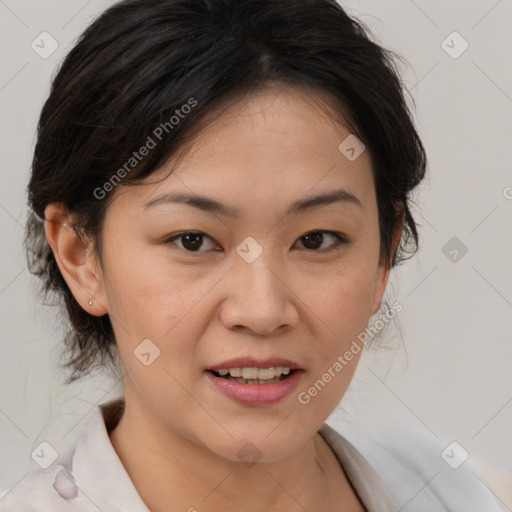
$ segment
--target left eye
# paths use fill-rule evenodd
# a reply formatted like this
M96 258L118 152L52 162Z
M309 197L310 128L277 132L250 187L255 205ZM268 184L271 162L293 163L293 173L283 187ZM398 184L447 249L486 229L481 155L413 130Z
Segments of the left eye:
M311 250L315 252L327 252L335 249L342 244L347 242L347 240L343 235L330 231L313 231L304 235L297 240L301 241L307 250ZM182 241L180 248L188 252L205 252L199 249L202 245L205 238L212 241L211 237L201 232L184 232L168 238L164 242L165 245L174 244L176 239ZM325 234L326 234L334 239L334 243L330 245L327 249L318 250L325 240Z
M203 233L199 232L184 232L165 240L165 245L169 244L174 243L174 239L175 240L183 239L182 248L188 252L204 252L197 249L202 245L202 239L205 238L212 240L209 236Z
M347 241L343 236L335 232L327 231L314 231L302 236L299 240L304 240L306 241L305 245L312 245L315 249L312 250L318 249L317 244L321 245L324 241L325 235L326 234L331 237L336 241L326 249L320 251L316 250L315 252L327 252L335 249L339 246ZM311 247L306 247L307 249L311 249Z

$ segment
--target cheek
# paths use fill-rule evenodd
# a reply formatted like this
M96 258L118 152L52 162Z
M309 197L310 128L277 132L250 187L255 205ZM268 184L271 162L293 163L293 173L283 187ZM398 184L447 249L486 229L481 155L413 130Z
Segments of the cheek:
M201 291L196 289L196 280L183 279L183 273L178 272L161 258L156 259L152 253L145 252L135 246L126 248L122 251L117 251L113 248L109 255L110 264L106 284L106 288L109 311L122 322L129 324L140 335L149 337L149 334L161 336L164 332L172 327L190 309L195 298Z
M304 300L317 319L318 332L315 338L315 347L312 370L303 389L310 397L309 390L316 396L315 403L320 415L329 413L342 398L354 374L364 346L364 333L371 315L371 306L375 282L374 262L369 258L358 257L344 259L335 271L316 279L318 285L314 286L314 276L310 276L302 288Z
M343 397L351 381L364 348L364 337L360 337L369 323L373 281L368 278L369 273L349 269L345 272L340 272L323 281L323 293L310 293L307 301L318 320L317 325L320 330L315 337L311 369L301 389L300 404L307 402L305 409L315 412L315 417L324 418L330 414Z
M301 295L305 304L325 323L326 329L331 330L331 336L343 339L352 334L353 329L364 328L371 314L371 307L375 285L376 274L371 262L365 261L361 258L353 258L352 261L345 260L327 274L320 276L311 275L307 280L303 280Z
M139 382L140 386L155 390L166 384L173 385L173 376L181 382L188 382L192 376L190 369L194 367L196 343L207 328L210 319L201 302L211 291L212 285L208 280L196 278L189 272L180 272L161 262L150 262L142 257L138 261L132 253L133 259L117 260L116 265L112 265L108 280L107 293L110 311L121 358L132 374L134 381ZM143 342L148 345L151 361L154 353L159 355L147 368L135 356L141 352L140 346Z

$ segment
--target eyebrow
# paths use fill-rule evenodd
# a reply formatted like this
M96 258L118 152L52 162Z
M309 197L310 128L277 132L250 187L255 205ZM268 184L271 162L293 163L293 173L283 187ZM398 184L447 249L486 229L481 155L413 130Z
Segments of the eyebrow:
M160 195L150 200L143 205L145 209L156 205L173 203L186 204L207 212L215 213L234 218L238 218L240 213L240 209L221 203L215 199L204 196L186 193L171 193L173 192ZM340 188L328 192L302 199L292 203L285 215L294 215L306 212L319 207L337 203L352 204L362 208L362 204L358 197L346 189Z

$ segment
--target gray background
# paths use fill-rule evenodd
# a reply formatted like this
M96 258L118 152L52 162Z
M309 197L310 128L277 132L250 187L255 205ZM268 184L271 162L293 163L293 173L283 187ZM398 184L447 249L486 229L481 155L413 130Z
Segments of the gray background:
M447 1L369 0L340 3L369 26L378 41L402 55L409 64L398 66L416 103L415 118L429 158L428 176L417 195L414 213L420 225L420 249L416 257L394 272L386 295L405 306L399 317L404 342L393 328L385 330L380 344L393 348L372 348L365 354L343 402L328 421L342 432L349 423L376 437L382 424L406 426L443 447L455 439L469 454L468 464L475 468L506 510L512 510L512 386L511 321L512 315L511 242L512 180L511 171L511 0ZM99 375L70 386L62 386L64 376L56 367L61 335L53 309L39 305L34 281L27 270L22 245L23 227L26 216L25 191L33 148L36 123L55 68L84 28L112 1L0 0L2 57L0 85L2 175L0 193L0 230L3 250L0 271L1 350L0 439L0 489L16 484L32 466L30 453L43 439L64 451L82 431L95 405L123 392L119 384ZM30 46L44 30L58 42L58 49L44 60ZM455 58L466 40L469 46L465 52ZM461 243L468 249L462 256Z

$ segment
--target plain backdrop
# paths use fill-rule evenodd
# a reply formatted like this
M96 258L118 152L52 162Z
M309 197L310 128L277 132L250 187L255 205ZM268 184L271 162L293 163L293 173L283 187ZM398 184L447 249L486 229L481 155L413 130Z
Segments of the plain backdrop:
M512 210L511 135L512 0L445 1L437 0L368 0L341 2L348 12L363 21L381 44L401 54L407 62L398 66L415 102L414 116L429 159L428 176L416 196L414 214L420 228L420 248L416 256L394 271L386 293L391 302L398 300L404 307L398 318L402 334L392 326L384 331L378 345L365 353L350 388L328 422L342 432L353 427L376 436L383 425L411 428L443 446L455 439L469 454L468 463L475 467L506 510L512 510L512 343L511 214ZM63 386L64 374L56 367L62 336L54 309L41 306L35 292L35 280L27 270L22 241L27 210L25 193L39 112L48 93L52 72L86 26L112 2L96 0L0 0L1 73L0 82L1 131L0 232L1 239L0 300L1 316L0 489L16 484L32 466L30 453L43 439L64 451L81 432L96 404L122 393L119 383L99 375L69 386ZM57 51L43 59L30 45L44 31L58 42Z

